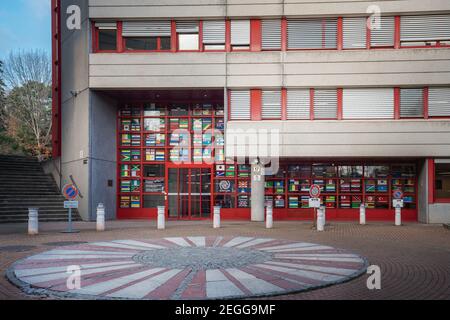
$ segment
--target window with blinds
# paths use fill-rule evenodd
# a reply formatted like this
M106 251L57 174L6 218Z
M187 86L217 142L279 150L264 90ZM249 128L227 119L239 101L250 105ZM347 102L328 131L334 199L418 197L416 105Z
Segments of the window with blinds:
M343 49L355 49L366 48L367 30L367 17L359 17L353 18L343 18Z
M164 37L171 36L171 21L124 21L123 24L123 37Z
M127 50L150 50L154 51L167 50L171 49L171 21L125 21L123 24L123 29L122 34L125 40L125 46Z
M400 89L400 116L403 118L408 118L423 117L424 114L423 109L423 88L414 88L412 89Z
M176 29L178 46L178 50L183 51L191 51L199 49L199 21L176 21Z
M113 51L117 50L117 26L116 22L96 22L95 27L97 28L98 46L98 50L109 51Z
M226 37L225 36L226 25L224 20L216 21L212 21L206 20L208 21L203 21L203 44L205 50L224 50L225 48Z
M287 120L310 120L310 89L288 89L287 92Z
M395 23L395 17L391 16L381 16L379 19L379 24L371 24L371 47L394 47Z
M231 120L251 120L250 105L250 90L232 90L230 93L231 118Z
M450 15L419 15L417 16L401 16L401 43L403 46L434 45L438 42L443 41L450 42Z
M281 99L281 92L280 90L276 91L264 90L262 92L262 119L280 119L282 114Z
M233 50L248 50L250 47L250 20L231 20L231 45Z
M343 119L394 119L394 90L391 88L371 88L369 89L343 89Z
M262 20L262 50L276 50L281 48L281 20Z
M337 48L337 18L326 18L324 19L290 19L287 21L288 43L288 49L332 49Z
M337 92L336 88L331 90L315 90L314 95L314 119L337 119Z
M429 88L429 103L428 110L429 116L433 117L446 116L450 116L450 88Z

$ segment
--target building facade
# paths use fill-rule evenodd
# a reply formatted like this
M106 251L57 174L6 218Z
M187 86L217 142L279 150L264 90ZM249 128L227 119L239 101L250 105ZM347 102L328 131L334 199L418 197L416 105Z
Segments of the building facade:
M109 219L156 218L157 206L165 206L168 219L209 219L214 205L221 206L223 219L264 220L264 205L272 203L275 219L307 220L313 218L313 209L308 207L310 184L320 185L328 219L357 220L361 203L367 207L367 220L394 220L393 194L400 190L404 200L403 219L428 223L450 222L450 2L446 0L328 1L282 0L113 0L53 0L53 60L54 66L53 145L55 164L61 183L75 182L81 192L80 213L85 220L94 220L97 203L105 203Z

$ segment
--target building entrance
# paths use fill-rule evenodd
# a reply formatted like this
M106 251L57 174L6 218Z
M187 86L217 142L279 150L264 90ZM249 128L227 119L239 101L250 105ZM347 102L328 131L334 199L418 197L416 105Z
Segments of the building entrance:
M168 168L168 194L167 201L168 215L169 219L182 219L186 220L197 219L210 219L212 210L212 168L186 168Z

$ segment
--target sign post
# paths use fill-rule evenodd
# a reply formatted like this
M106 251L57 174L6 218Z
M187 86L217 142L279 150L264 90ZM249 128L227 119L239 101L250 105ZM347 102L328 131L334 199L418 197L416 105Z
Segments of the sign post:
M314 208L314 216L313 221L314 219L313 226L314 227L316 227L317 211L318 208L320 208L320 199L321 189L319 185L311 185L309 193L310 194L309 205L310 208Z
M399 190L393 192L393 206L395 209L395 226L401 226L401 211L404 205L403 196L403 192Z
M68 228L65 232L64 230L63 233L79 233L79 231L77 230L73 230L72 221L72 209L77 209L79 205L78 201L75 201L76 197L80 194L78 190L75 186L71 184L68 184L63 187L63 195L68 200L64 202L64 208L69 210L68 211Z

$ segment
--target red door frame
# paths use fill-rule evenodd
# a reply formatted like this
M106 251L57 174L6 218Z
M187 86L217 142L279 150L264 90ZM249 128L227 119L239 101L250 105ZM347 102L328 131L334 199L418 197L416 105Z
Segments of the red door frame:
M165 206L166 210L165 215L167 220L210 220L212 217L214 197L214 164L176 164L172 162L167 162L165 168L165 177L166 175L165 184L165 190L166 194L165 201ZM188 169L189 171L192 169L209 169L211 173L211 177L210 180L211 184L210 201L210 217L202 217L200 212L200 218L193 218L191 212L191 197L192 199L191 190L191 183L188 183L188 189L189 197L188 195L189 210L188 219L181 218L179 214L177 218L169 218L169 197L168 193L169 187L169 169ZM178 195L179 193L179 183L178 185ZM200 209L202 206L200 203ZM200 200L201 203L201 197Z

